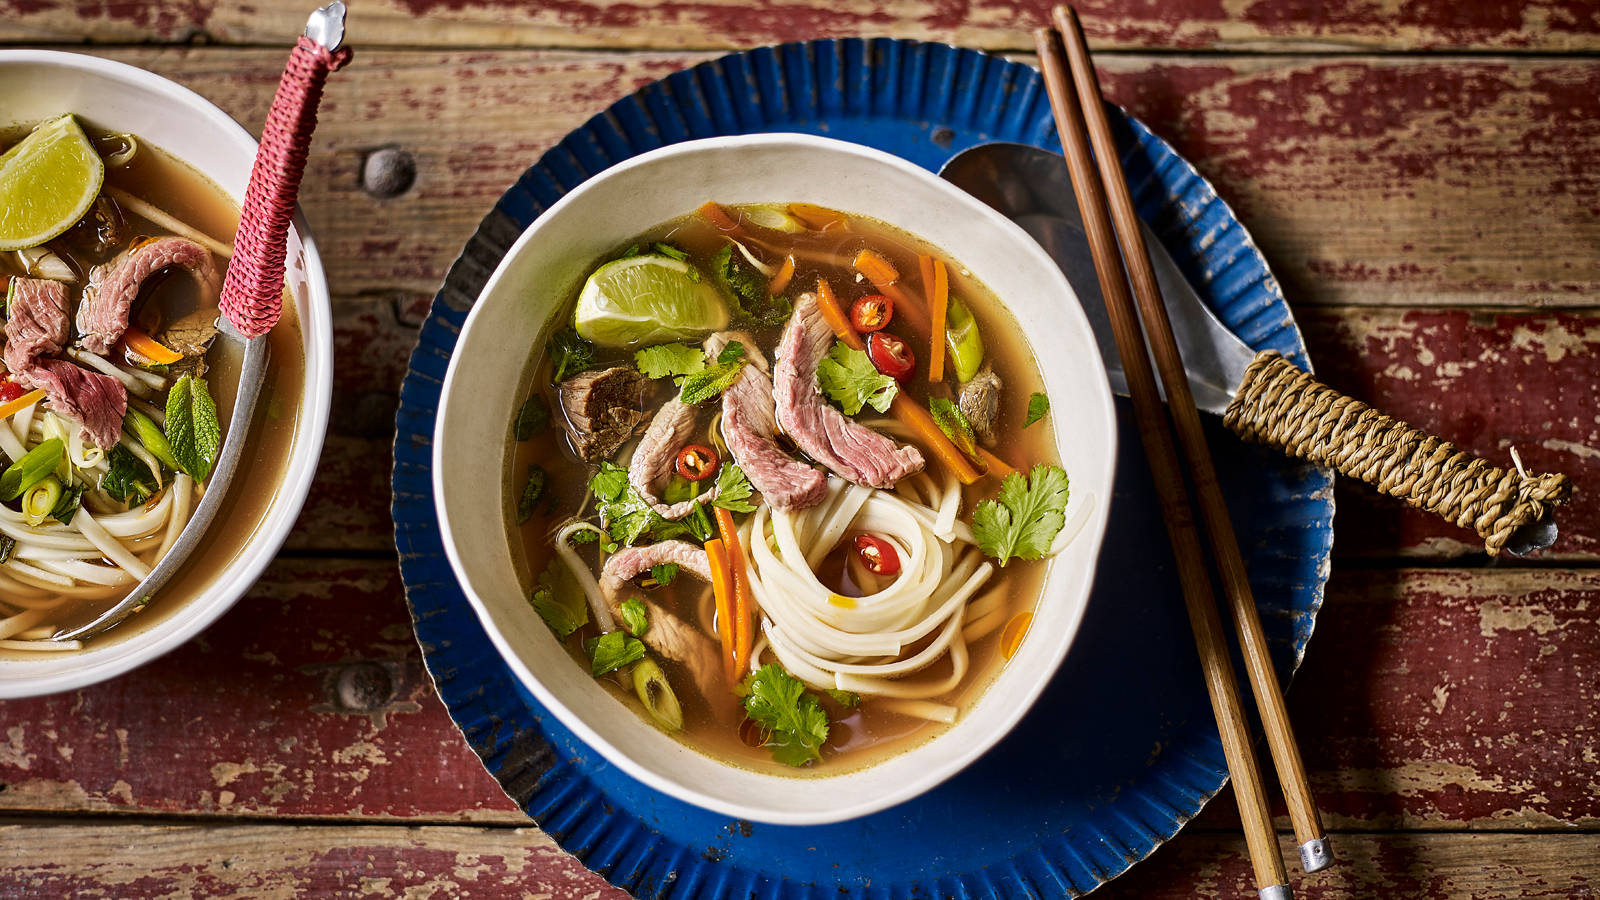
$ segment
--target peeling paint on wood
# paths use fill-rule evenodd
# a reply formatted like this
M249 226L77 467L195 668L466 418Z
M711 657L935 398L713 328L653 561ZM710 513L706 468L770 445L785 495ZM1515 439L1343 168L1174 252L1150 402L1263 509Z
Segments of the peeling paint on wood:
M1047 19L1052 0L897 0L842 4L816 0L671 0L653 3L628 3L615 0L546 0L537 4L505 0L369 0L352 12L352 31L364 45L736 48L797 39L877 34L952 42L991 49L1030 49L1030 30ZM1311 4L1263 0L1176 0L1159 4L1134 0L1085 0L1079 4L1089 38L1097 48L1243 50L1486 49L1518 52L1593 50L1600 42L1600 12L1580 0L1485 0L1473 3L1340 0ZM14 41L187 42L280 43L303 27L304 8L282 3L243 5L197 0L73 4L52 0L10 0L0 39ZM428 28L415 27L420 17L428 18Z

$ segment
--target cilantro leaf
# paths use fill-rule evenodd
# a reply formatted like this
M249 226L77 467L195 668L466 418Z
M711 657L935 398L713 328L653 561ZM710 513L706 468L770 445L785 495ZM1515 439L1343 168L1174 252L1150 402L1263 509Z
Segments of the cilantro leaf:
M167 395L165 430L172 454L182 470L199 482L204 482L216 461L221 442L221 433L215 405L207 390L206 381L185 374L173 387Z
M518 442L525 441L544 430L548 425L551 412L542 397L535 393L528 398L519 410L513 426L513 437Z
M1048 396L1039 392L1035 392L1030 395L1023 428L1030 426L1044 417L1050 409L1050 402Z
M743 702L747 717L761 726L769 749L778 762L797 767L821 760L820 748L828 737L829 727L828 717L815 696L806 693L805 685L776 664L768 664L745 679L744 686L748 693Z
M539 465L529 465L528 477L517 503L516 523L520 525L526 523L533 515L537 504L544 493L547 479L546 472Z
M705 355L702 349L679 343L668 343L635 351L634 358L638 370L648 378L659 379L671 376L685 376L703 371L706 367Z
M824 393L847 415L857 415L866 404L881 412L886 412L898 390L898 385L894 378L881 373L874 367L864 351L853 349L837 340L826 358L820 361L817 371L818 383Z
M575 546L590 543L597 541L601 535L598 531L585 528L571 532L568 537L568 544Z
M590 481L590 489L596 499L599 513L611 540L623 545L633 545L647 536L657 541L687 534L702 543L715 534L715 527L705 510L705 504L697 504L692 513L677 521L663 519L628 481L627 470L605 460Z
M679 570L678 564L671 562L667 562L650 566L650 576L659 587L665 587L669 585L675 580Z
M1016 471L1006 477L996 498L978 502L973 515L974 534L981 550L998 561L1002 568L1011 557L1028 560L1041 558L1046 552L1065 523L1064 513L1069 499L1069 481L1065 471L1054 465L1036 465L1026 478Z
M550 628L561 638L566 638L589 621L587 602L583 589L566 564L558 559L552 561L539 576L538 586L530 597L530 603Z
M656 241L652 246L653 251L657 254L665 256L680 261L687 261L689 258L689 254L681 249L673 245Z
M685 404L694 405L705 402L718 396L738 379L746 362L744 346L738 341L729 341L718 357L716 364L699 372L686 376L683 380L680 399Z
M737 307L742 314L764 325L775 326L785 324L792 313L793 302L782 296L773 296L768 293L769 278L736 252L731 243L724 246L712 259L711 268L720 286L737 301Z
M108 471L101 479L100 487L113 498L135 506L146 501L161 487L150 469L125 447L118 443L107 456Z
M643 659L645 655L645 648L642 642L619 631L613 631L584 642L584 648L591 661L591 675L598 677Z
M547 349L552 361L553 381L560 382L591 367L594 362L595 349L593 344L579 336L574 328L569 327L552 335L547 344Z
M639 597L634 597L622 603L620 608L622 624L626 632L636 637L642 637L648 629L649 625L645 603Z
M712 505L734 512L745 513L755 512L756 506L747 500L753 493L753 488L738 464L728 463L721 467L717 479L717 495Z
M953 401L935 396L929 400L930 412L935 423L944 435L952 441L962 452L970 457L976 458L978 454L973 428L966 416Z
M859 694L854 692L836 689L827 689L825 692L837 703L846 710L854 709L861 705L862 699Z

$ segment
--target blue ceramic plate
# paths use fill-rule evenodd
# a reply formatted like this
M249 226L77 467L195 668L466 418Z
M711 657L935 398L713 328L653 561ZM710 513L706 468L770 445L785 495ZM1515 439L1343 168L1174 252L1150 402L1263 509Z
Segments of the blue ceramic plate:
M504 790L562 846L619 887L645 897L766 898L1037 897L1089 891L1120 873L1175 833L1225 783L1226 771L1147 469L1127 408L1122 406L1122 452L1108 532L1089 609L1074 647L1048 690L1012 734L964 772L916 800L846 824L799 828L737 822L661 796L623 775L566 730L520 687L480 628L443 555L431 491L430 448L439 391L459 329L479 289L520 232L567 190L618 161L668 143L717 135L769 131L800 131L869 144L936 171L955 152L989 140L1011 140L1059 149L1040 77L1029 67L967 49L905 41L851 39L783 45L730 55L669 76L610 106L545 154L495 205L452 268L425 322L402 389L395 453L393 509L403 578L427 666L454 720ZM1223 321L1256 349L1275 349L1305 366L1303 343L1275 280L1245 230L1195 170L1142 124L1114 110L1113 122L1139 211ZM1332 538L1331 475L1242 444L1213 422L1212 442L1281 678L1287 680L1302 658L1322 597Z

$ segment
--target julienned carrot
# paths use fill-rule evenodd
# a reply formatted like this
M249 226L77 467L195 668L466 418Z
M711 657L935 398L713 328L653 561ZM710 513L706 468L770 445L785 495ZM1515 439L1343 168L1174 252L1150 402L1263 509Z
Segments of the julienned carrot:
M124 333L123 340L127 348L158 365L172 364L183 359L183 355L163 345L138 328L130 326Z
M944 435L925 408L902 391L896 393L889 411L902 423L950 469L963 484L973 484L984 474L976 469L968 458ZM864 346L860 336L854 332L830 286L825 279L819 279L817 293L819 307L825 320L846 345L858 350Z
M925 331L931 326L925 303L911 294L899 285L900 274L887 259L871 250L862 250L852 261L852 267L867 278L878 292L893 299L896 315L904 315L917 329Z
M717 613L717 630L723 653L723 667L730 684L738 683L734 668L735 648L733 633L733 590L724 543L721 539L711 539L705 545Z
M786 256L778 271L774 276L769 284L768 293L773 296L780 295L788 285L795 271L796 263L794 254Z
M743 231L739 225L720 205L713 201L707 201L698 208L698 213L721 231L732 233Z
M754 604L744 557L731 511L714 506L714 512L722 542L726 552L733 590L733 608L734 678L739 678L748 670L750 655L753 644Z
M929 306L931 323L930 330L929 379L931 383L941 382L943 378L946 339L945 335L949 293L947 269L943 260L933 259L930 266L933 275Z
M0 406L0 420L7 418L41 400L46 396L46 391L42 389L36 389Z
M978 449L980 458L987 468L987 474L993 475L998 478L1002 478L1017 471L1013 467L987 449L980 447Z
M815 231L827 231L836 227L848 227L847 219L841 214L813 204L794 203L789 206L789 213L799 219L808 227Z

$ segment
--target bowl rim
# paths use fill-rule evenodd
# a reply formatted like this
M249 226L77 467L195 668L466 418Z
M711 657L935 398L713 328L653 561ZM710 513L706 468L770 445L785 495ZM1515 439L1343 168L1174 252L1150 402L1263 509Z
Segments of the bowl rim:
M204 591L188 602L188 614L174 615L126 639L65 654L50 654L52 661L7 661L0 665L0 700L52 694L88 686L123 675L177 648L215 622L249 590L274 559L296 523L320 462L332 401L332 332L331 297L324 268L300 206L296 206L292 227L302 246L306 287L301 319L302 347L305 357L299 421L290 447L295 448L266 516L233 560ZM246 128L202 95L176 82L136 66L83 53L56 50L0 49L0 68L22 65L40 65L87 73L128 84L145 93L161 96L203 120L225 142L253 160L258 143ZM26 669L61 660L85 663L64 671L29 674Z
M604 738L528 669L508 637L496 625L492 610L471 584L444 498L445 419L463 355L453 352L440 390L431 451L431 481L441 543L458 584L489 639L522 686L582 742L630 776L663 795L714 812L773 825L824 825L865 816L907 801L938 786L979 758L1014 729L1052 680L1074 642L1087 609L1108 518L1117 461L1118 432L1110 384L1081 303L1072 302L1066 314L1075 320L1095 358L1102 419L1100 431L1106 438L1104 470L1098 474L1107 492L1083 512L1084 522L1075 541L1090 540L1092 553L1086 562L1083 601L1063 624L1062 635L1043 664L1044 673L1022 692L1008 696L1010 708L997 727L970 742L957 757L864 801L851 801L819 811L783 811L732 801L657 773L633 759L633 755ZM1023 254L1031 257L1063 293L1076 301L1077 295L1055 262L1017 225L972 196L908 160L861 144L798 132L765 132L676 142L630 157L594 174L552 203L512 242L479 292L456 338L459 348L488 305L482 301L496 291L519 255L557 215L614 176L670 157L747 146L793 146L857 157L907 173L993 227L1009 233ZM702 752L720 765L765 778L794 780L733 766ZM821 786L828 784L830 776L800 776ZM833 777L847 777L866 770L858 767ZM978 702L993 689L986 686Z

